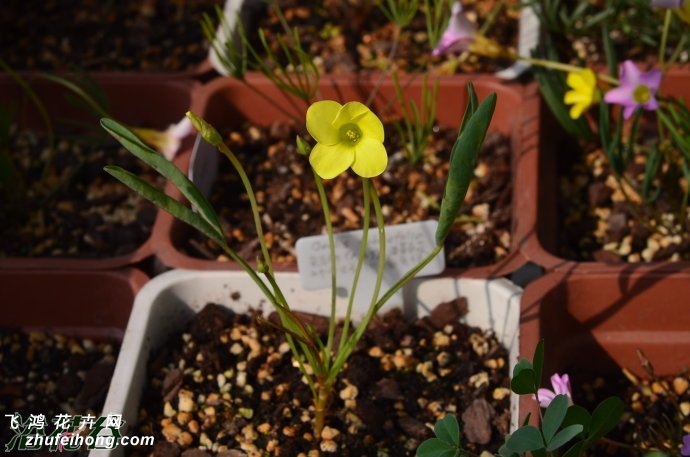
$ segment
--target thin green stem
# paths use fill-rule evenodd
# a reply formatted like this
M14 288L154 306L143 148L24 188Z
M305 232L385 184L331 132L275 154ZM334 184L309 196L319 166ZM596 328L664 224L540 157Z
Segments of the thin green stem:
M366 233L368 232L370 205L368 200L372 200L376 216L379 241L378 265L375 285L372 294L372 299L369 308L351 337L345 338L346 333L343 333L338 353L331 369L332 376L335 376L341 370L347 359L364 333L370 322L378 310L374 308L381 289L385 267L386 258L385 249L385 226L381 207L378 196L369 179L363 179L364 188L366 229L363 233L358 270L363 260L363 254L366 250ZM348 313L351 313L352 301L354 298L355 281L348 306ZM350 319L349 314L344 323L349 324Z
M493 23L498 15L499 11L504 7L505 1L503 0L499 0L494 6L491 11L487 19L478 31L477 33L482 36L484 36L489 28Z
M516 58L530 64L546 68L567 72L576 72L581 71L584 69L578 66L542 59L527 57L517 55ZM612 85L619 85L619 80L610 76L603 74L597 74L597 78Z
M221 245L221 247L226 254L234 261L238 263L240 266L250 277L257 285L273 306L277 306L276 302L277 300L275 295L261 279L257 273L247 261L240 256L226 244Z
M431 252L429 255L418 264L406 272L404 276L397 281L394 285L390 287L378 301L374 307L376 312L396 293L411 280L439 254L443 248L443 243L439 243Z
M335 242L332 223L330 217L330 210L322 179L312 168L314 179L319 197L321 203L329 246L330 265L331 273L331 295L330 314L329 327L326 347L325 351L329 361L335 337L337 287Z
M688 36L684 33L678 41L674 50L671 56L667 62L665 68L661 68L664 72L672 65L677 61L681 53L686 50L686 42Z
M365 260L368 241L368 234L370 223L370 214L371 202L369 189L370 185L370 179L364 177L362 181L363 191L363 202L364 208L362 232L362 238L357 263L354 274L346 311L343 322L343 327L340 341L336 357L336 361L331 368L331 372L336 374L340 371L337 366L338 360L342 358L343 362L349 355L349 350L344 357L341 357L349 339L348 337L350 328L352 312L360 274Z
M372 311L375 307L381 288L385 271L386 259L386 248L385 223L380 201L376 190L373 186L369 186L369 189L376 217L379 242L378 262L378 266L375 285L372 295L371 303L365 320L367 327L369 322L373 317L376 311Z
M375 315L388 300L405 285L412 279L442 251L443 247L442 243L435 247L429 255L418 264L412 268L388 290L383 295L370 310L371 316ZM352 337L348 339L347 346L342 352L338 354L333 366L332 372L337 367L343 367L346 357L342 354L349 354L354 348L363 335L368 323L367 321L367 325L359 325Z
M218 144L218 150L224 154L228 158L240 177L248 197L250 204L252 210L257 237L263 256L263 261L269 273L273 273L272 261L265 242L263 230L255 194L248 177L241 163L230 149L224 143Z

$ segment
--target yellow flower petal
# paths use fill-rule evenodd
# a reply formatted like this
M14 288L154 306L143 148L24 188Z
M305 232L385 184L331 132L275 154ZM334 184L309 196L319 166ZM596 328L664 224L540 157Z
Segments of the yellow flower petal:
M359 102L349 102L342 106L333 122L333 127L338 129L345 124L350 123L355 123L359 124L359 119L366 115L367 113L371 113L370 109L365 105Z
M313 103L308 109L306 116L306 126L309 133L319 144L332 145L339 143L339 133L337 128L334 128L333 124L343 105L331 100L324 100Z
M595 73L589 69L582 70L568 73L566 80L567 85L572 89L564 94L564 103L568 105L573 105L570 110L569 114L571 118L575 119L579 118L586 109L592 104L599 101L600 95L596 85L597 81Z
M564 96L564 101L566 104L581 103L583 102L588 104L590 99L587 95L579 92L573 91L567 91Z
M384 135L383 125L378 117L365 105L359 102L349 102L343 105L333 101L323 101L312 104L307 113L307 129L317 143L310 155L310 162L315 172L324 179L331 179L350 167L360 176L369 178L382 173L387 165L387 154L383 145Z
M375 139L377 141L382 143L384 140L384 128L382 123L378 117L372 112L370 110L366 113L357 120L357 124L361 129L364 136Z
M573 119L578 119L589 105L587 104L576 104L571 107L571 108L569 112L569 116Z
M380 175L385 169L388 162L388 158L386 150L382 143L376 139L372 138L364 138L357 144L354 161L351 166L355 173L362 177L369 178Z
M318 142L312 150L309 156L309 162L317 174L324 179L331 179L343 172L352 165L355 159L355 148L338 143L331 145L325 145Z

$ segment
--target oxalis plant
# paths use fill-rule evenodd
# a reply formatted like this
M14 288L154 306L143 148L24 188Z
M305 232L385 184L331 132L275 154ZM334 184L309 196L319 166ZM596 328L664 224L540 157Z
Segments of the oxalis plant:
M498 454L502 457L518 457L522 456L545 457L573 457L584 456L591 447L605 437L617 424L624 410L624 402L617 397L610 397L602 401L591 413L581 406L573 404L568 375L555 374L550 378L553 390L539 387L543 371L544 343L542 339L537 345L532 360L522 359L514 367L510 390L519 395L528 395L534 398L545 411L539 410L538 425L531 425L529 415L517 430L505 437L505 441ZM458 457L473 455L463 449L460 436L460 429L457 419L451 415L447 415L434 426L435 437L424 441L417 450L418 457Z
M674 244L680 244L680 237L688 237L688 208L690 204L690 113L686 100L662 95L660 90L668 70L685 55L690 37L690 2L683 0L639 0L625 2L575 2L570 6L560 1L535 0L524 3L533 7L548 32L533 56L511 55L515 59L531 64L545 102L566 132L584 143L600 147L631 218L644 224L648 229L661 235L669 235ZM599 68L561 60L552 34L559 34L563 37L600 35L606 65ZM454 53L458 47L480 55L477 38L459 10L450 22L434 53ZM628 38L636 44L626 47L626 51L638 52L642 49L658 54L654 65L637 63L629 59L620 61L614 40L615 36ZM630 246L622 245L614 246L619 253L625 253ZM671 209L664 211L659 209L666 201ZM653 253L650 249L645 260L650 260ZM631 18L637 18L634 24L626 23ZM593 9L601 12L584 14Z
M383 145L384 133L382 122L366 105L354 100L343 105L333 100L316 101L307 109L305 126L315 143L312 148L305 138L297 137L297 149L303 156L308 156L322 207L330 254L331 287L330 319L326 340L322 341L313 327L306 323L292 310L276 280L268 248L264 240L260 214L253 189L241 162L223 140L223 136L205 120L190 112L186 114L200 135L229 160L242 181L250 202L261 251L255 268L230 248L224 236L217 213L200 191L175 165L141 141L134 133L112 119L102 119L101 125L126 148L174 184L190 202L191 208L184 205L137 176L117 166L105 167L107 172L161 208L200 231L218 244L230 258L239 264L261 290L280 318L279 328L283 331L297 365L310 388L314 405L314 436L320 436L325 424L331 398L337 378L374 316L389 299L439 254L466 195L476 161L495 108L496 94L490 94L480 104L472 85L468 83L468 101L455 143L451 151L449 170L435 238L436 246L418 265L412 268L388 290L381 290L386 264L386 242L384 218L373 178L384 172L388 163L387 151ZM334 235L323 181L336 177L349 169L361 178L363 193L363 212L362 240L350 295L345 314L341 319L342 331L340 338L336 338L336 326L339 321L336 311L336 263ZM367 235L373 211L379 238L379 254L375 285L367 311L357 324L352 319L355 292L367 249Z

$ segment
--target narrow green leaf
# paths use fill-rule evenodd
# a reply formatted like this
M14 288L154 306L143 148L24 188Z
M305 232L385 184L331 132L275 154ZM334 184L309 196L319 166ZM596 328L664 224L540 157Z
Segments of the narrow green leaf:
M592 414L590 429L588 439L589 442L594 442L604 436L612 429L616 426L624 410L625 405L621 399L617 397L609 397L601 402L595 409Z
M507 441L506 445L515 452L519 453L536 451L545 447L540 431L534 426L529 425L520 428L511 435Z
M563 446L583 431L583 426L579 424L573 424L559 431L548 443L546 450L550 452L558 449Z
M214 230L218 236L223 236L220 220L215 211L201 191L171 162L147 145L132 132L123 125L111 119L106 118L101 120L102 127L115 138L127 149L137 157L149 165L175 185L189 201L193 207L197 209L201 216Z
M460 444L460 431L458 422L456 417L451 414L447 414L445 417L437 422L434 427L434 432L437 438L450 444L457 446Z
M116 166L105 166L105 171L160 208L168 212L177 218L190 225L220 245L225 245L224 237L219 235L200 215L182 204L148 182L128 171Z
M654 181L657 176L662 159L662 155L657 147L653 146L650 149L645 166L645 171L642 186L642 196L646 204L652 203L658 196L661 190L657 188L657 192L652 193Z
M542 423L542 431L544 439L548 446L561 425L566 415L569 400L567 396L562 394L560 394L555 396L545 411Z
M462 119L461 124L459 130L459 134L463 132L469 119L473 116L477 109L478 103L478 98L475 90L473 85L470 81L467 85L468 95L468 103Z
M449 174L442 201L438 225L435 236L437 244L442 244L452 227L463 202L474 172L475 164L491 120L496 104L496 94L492 93L484 100L467 122L463 118L464 129L459 135L451 152Z

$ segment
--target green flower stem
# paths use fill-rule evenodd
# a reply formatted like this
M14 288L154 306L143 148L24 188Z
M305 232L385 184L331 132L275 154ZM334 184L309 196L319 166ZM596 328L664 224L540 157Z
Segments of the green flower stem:
M342 345L343 339L341 339L341 349L338 353L332 368L332 372L336 374L341 370L347 359L363 335L369 324L380 308L378 304L378 298L381 289L386 263L386 249L385 226L381 205L376 190L373 186L368 185L367 191L371 197L373 204L377 222L377 227L379 239L379 253L376 280L370 306L366 314L356 328L352 337L348 338L344 346Z
M347 339L346 345L338 354L331 370L332 373L338 373L342 368L348 356L352 351L363 335L370 321L373 317L390 298L407 283L440 253L443 247L443 242L435 247L429 255L417 265L411 269L389 289L384 294L381 298L372 305L368 311L367 314L355 331L352 337ZM378 261L381 262L381 256ZM376 294L373 299L376 300Z
M368 243L368 234L370 223L370 210L371 206L370 191L370 179L364 177L362 181L363 193L363 202L364 208L362 232L362 237L358 259L354 274L346 311L344 318L343 327L335 362L332 368L332 373L336 374L341 370L337 367L338 363L342 366L350 351L344 351L348 338L350 327L353 305L359 279L366 255L366 250ZM338 362L342 358L342 363ZM341 357L344 352L345 355Z
M670 58L666 63L666 67L661 69L664 71L670 66L674 64L678 59L681 53L686 50L686 44L688 36L687 34L683 34L679 40Z
M506 0L499 0L492 8L488 17L482 26L477 32L478 35L483 36L486 34L489 28L493 23L497 17L499 12L504 6Z
M276 306L277 299L275 295L246 260L241 257L225 243L221 247L226 254L234 261L237 262L240 266L250 277L257 285L272 304L272 305Z
M258 239L266 267L268 272L272 274L273 270L272 261L265 242L263 230L255 194L248 177L241 163L224 142L217 145L218 150L224 154L228 158L240 177L248 197L252 211Z
M517 59L533 65L565 72L575 72L582 71L584 68L577 66L548 60L521 56L518 55L514 57ZM604 74L597 74L597 78L612 85L619 85L619 80Z
M332 383L329 382L319 383L319 387L315 399L315 408L314 427L315 437L319 440L325 425L325 418L332 389Z
M396 293L405 285L410 281L440 253L443 248L443 242L436 245L436 246L427 257L414 267L412 268L390 288L385 293L378 301L374 307L374 312L378 312L383 305Z
M374 310L380 293L386 264L386 248L385 223L381 206L376 190L373 186L369 186L377 222L377 228L379 240L379 247L378 268L374 290L372 294L372 298L368 313L361 325L367 327L377 310Z
M325 354L330 355L334 344L336 317L336 301L337 293L336 266L335 244L332 223L330 217L331 214L322 178L312 169L314 178L322 208L329 246L330 265L331 273L331 295L330 314L327 344L325 350Z

